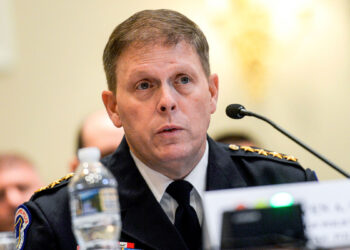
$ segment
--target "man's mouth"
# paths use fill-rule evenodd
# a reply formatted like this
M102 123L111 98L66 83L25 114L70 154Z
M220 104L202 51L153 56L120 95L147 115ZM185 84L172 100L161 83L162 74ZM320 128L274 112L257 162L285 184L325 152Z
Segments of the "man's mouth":
M174 128L168 128L170 129L165 129L161 132L172 132L178 129Z
M158 131L158 134L163 133L172 133L183 129L179 128L181 127L173 126L166 126L162 128Z

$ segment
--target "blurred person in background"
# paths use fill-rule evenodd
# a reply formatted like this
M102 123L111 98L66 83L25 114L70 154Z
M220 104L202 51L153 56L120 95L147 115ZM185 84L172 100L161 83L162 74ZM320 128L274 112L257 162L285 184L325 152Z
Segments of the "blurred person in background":
M18 154L0 154L0 231L14 231L14 219L16 208L24 202L29 200L32 195L42 184L41 180L32 163L24 157Z
M114 126L107 113L105 109L103 109L92 113L85 118L78 132L78 135L76 149L76 153L80 148L87 147L97 147L101 152L101 156L103 157L114 152L119 145L124 135L124 131L123 128L118 128ZM78 158L76 156L71 160L69 170L74 173L79 164Z
M226 144L233 144L243 146L248 146L259 147L260 143L256 142L258 141L250 135L246 133L240 132L229 132L220 135L214 138L215 141L220 142Z

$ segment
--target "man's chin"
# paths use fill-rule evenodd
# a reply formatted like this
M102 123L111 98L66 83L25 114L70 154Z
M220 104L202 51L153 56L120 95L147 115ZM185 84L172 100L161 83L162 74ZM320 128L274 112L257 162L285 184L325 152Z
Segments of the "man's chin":
M192 148L185 147L187 146L185 145L173 145L171 146L165 147L159 152L158 157L161 162L179 162L183 161L186 162L194 157Z

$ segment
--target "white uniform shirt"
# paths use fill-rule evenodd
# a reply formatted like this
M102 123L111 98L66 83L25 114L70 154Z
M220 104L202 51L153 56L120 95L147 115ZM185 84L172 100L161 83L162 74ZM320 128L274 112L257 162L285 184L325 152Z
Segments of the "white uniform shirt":
M172 198L169 194L165 192L168 186L173 180L154 170L148 167L142 162L130 151L132 157L137 167L156 199L160 204L172 223L174 223L175 219L175 213L178 205L175 199ZM202 196L205 190L206 180L206 175L208 163L208 142L206 142L206 148L204 153L201 159L197 165L184 180L190 182L194 187L190 194L190 204L195 209L200 223L202 226L203 218Z

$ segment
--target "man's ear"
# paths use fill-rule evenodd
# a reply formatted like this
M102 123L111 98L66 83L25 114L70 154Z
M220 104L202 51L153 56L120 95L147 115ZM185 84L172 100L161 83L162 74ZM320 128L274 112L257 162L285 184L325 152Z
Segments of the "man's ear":
M119 128L120 127L122 127L122 125L119 114L117 101L116 96L113 92L107 90L102 92L102 99L107 112L114 125Z
M219 80L217 74L212 74L209 78L209 90L211 97L210 101L211 109L211 114L212 114L216 111L216 107L218 98L219 82Z

